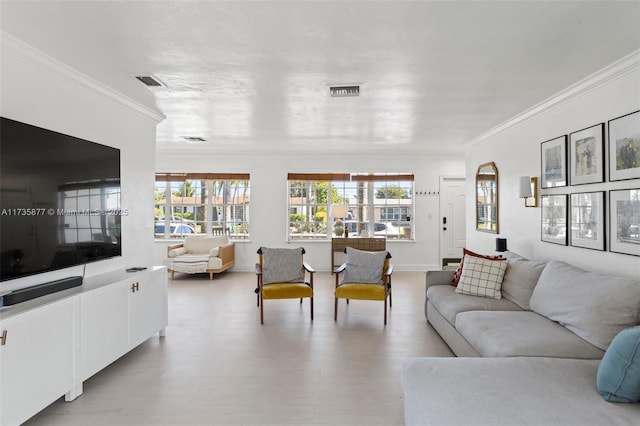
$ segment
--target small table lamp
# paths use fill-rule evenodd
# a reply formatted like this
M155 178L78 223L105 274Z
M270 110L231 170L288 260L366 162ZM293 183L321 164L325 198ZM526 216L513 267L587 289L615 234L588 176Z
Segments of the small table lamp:
M348 206L343 204L333 204L331 207L331 216L335 219L343 219L348 216ZM345 232L345 237L348 236L348 231L345 224L344 230Z

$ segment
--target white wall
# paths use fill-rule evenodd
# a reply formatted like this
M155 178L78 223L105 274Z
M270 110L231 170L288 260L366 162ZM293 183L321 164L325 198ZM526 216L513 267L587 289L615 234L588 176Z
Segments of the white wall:
M252 156L242 155L165 155L158 153L157 170L165 172L179 171L184 172L235 172L250 173L251 195L250 217L251 241L236 243L236 265L234 270L253 271L257 259L256 250L261 246L286 247L287 189L287 172L351 172L355 173L374 172L406 172L415 174L415 190L438 191L439 176L464 176L464 159L454 160L409 156L398 153L386 156L376 155L366 155L361 158L316 154ZM415 226L416 242L389 242L387 247L392 254L394 267L399 270L418 270L435 269L440 266L439 245L439 200L437 196L417 195L416 199ZM330 242L305 241L292 243L292 247L302 245L308 254L304 257L319 271L330 271ZM155 249L156 262L162 262L166 257L166 241L159 241Z
M89 264L86 271L88 276L110 269L136 265L153 265L153 225L149 220L154 191L155 155L155 128L162 115L150 107L136 104L85 76L3 33L0 55L0 115L8 118L121 149L122 208L130 213L122 218L123 257ZM69 268L65 270L0 283L0 292L35 284L62 277L82 274L82 268Z
M473 182L475 173L480 164L491 161L496 163L499 173L499 235L475 231L475 207L472 202L467 205L467 246L472 250L491 254L495 248L495 237L507 238L509 250L533 259L555 259L565 261L585 269L636 277L640 275L640 258L633 256L541 242L540 232L541 208L524 208L523 200L518 198L518 180L520 176L541 176L540 155L542 142L604 122L607 130L607 121L640 109L640 70L636 65L625 75L610 79L601 82L594 77L595 84L585 93L542 113L507 130L469 147L466 157L467 182ZM610 182L544 190L545 193L567 193L629 188L640 188L640 179L626 181ZM468 200L474 200L473 185L467 185ZM608 182L608 167L604 173ZM605 152L608 146L605 142Z

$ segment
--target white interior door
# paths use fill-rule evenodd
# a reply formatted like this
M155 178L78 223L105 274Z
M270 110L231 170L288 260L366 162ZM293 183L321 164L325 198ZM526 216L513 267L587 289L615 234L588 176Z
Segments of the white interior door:
M458 258L462 256L462 250L465 246L466 240L466 199L465 190L466 182L465 178L459 177L440 177L440 223L441 227L440 242L440 258Z

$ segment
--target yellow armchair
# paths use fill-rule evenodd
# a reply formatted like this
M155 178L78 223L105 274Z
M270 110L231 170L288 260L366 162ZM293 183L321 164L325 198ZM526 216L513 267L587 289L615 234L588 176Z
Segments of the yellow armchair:
M345 299L348 304L350 299L357 300L371 300L384 302L384 324L387 325L387 298L389 302L389 307L392 307L391 282L391 277L393 270L393 266L390 262L391 256L389 252L366 252L347 247L347 261L334 270L335 276L335 284L334 321L337 321L338 309L338 299ZM345 273L342 282L340 282L341 273Z
M303 248L270 248L262 247L258 250L259 260L255 267L257 279L257 303L260 308L260 323L264 324L264 301L270 299L299 299L301 304L304 297L310 299L310 317L313 321L314 306L313 301L313 275L316 271L302 258L305 252ZM309 282L305 281L307 273L309 274Z

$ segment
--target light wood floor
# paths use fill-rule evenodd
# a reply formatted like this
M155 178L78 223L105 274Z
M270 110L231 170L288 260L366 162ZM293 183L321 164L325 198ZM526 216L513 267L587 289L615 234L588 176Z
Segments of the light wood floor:
M424 315L424 272L393 272L393 302L387 326L383 326L383 306L381 302L353 301L348 305L340 301L338 321L333 321L333 295L334 277L329 273L315 273L315 320L310 323L308 299L301 306L298 300L276 300L265 303L265 324L260 326L255 290L255 274L229 271L209 281L207 275L190 276L177 273L174 281L169 280L169 324L165 338L153 337L84 383L84 394L71 403L58 400L29 421L28 425L388 425L403 425L403 399L400 382L400 368L406 359L421 356L452 356L451 352L432 328L426 323Z

